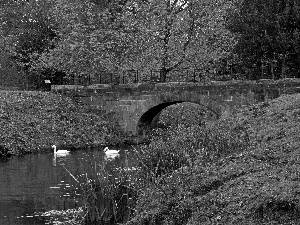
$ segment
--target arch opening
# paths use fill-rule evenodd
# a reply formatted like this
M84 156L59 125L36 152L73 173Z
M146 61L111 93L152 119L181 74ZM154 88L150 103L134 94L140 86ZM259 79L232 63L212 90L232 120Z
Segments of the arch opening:
M149 134L151 130L157 127L160 115L163 109L164 109L172 105L175 105L181 103L191 103L203 106L203 110L207 112L210 112L211 118L218 119L219 115L211 109L207 107L204 105L198 103L185 101L175 101L173 102L169 102L160 104L155 106L151 108L142 115L139 120L137 124L137 132L138 136L143 136L141 137L146 138ZM209 118L205 117L205 121Z
M160 104L151 108L142 115L138 122L137 127L137 133L139 136L143 135L141 136L145 137L145 135L149 134L150 130L156 127L159 117L160 114L163 109L174 104L181 103L184 101L176 101L174 102L169 102Z

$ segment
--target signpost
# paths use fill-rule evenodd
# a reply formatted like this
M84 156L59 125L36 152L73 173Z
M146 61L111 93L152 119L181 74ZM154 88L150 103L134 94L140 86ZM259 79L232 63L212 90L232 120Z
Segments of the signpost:
M51 91L51 81L49 80L44 80L45 84L45 87L46 91Z

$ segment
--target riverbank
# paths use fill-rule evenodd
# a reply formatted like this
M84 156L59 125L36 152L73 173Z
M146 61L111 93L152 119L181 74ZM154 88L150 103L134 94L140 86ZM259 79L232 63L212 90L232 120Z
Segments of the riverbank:
M45 150L49 150L53 144L62 147L73 148L103 146L104 145L117 145L123 142L121 133L114 121L114 115L105 112L95 111L89 109L67 97L48 92L28 91L0 91L0 157L5 157L13 155L20 155L33 152L39 152Z
M162 113L162 117L168 118L163 127L152 139L149 145L140 148L140 160L145 167L140 171L143 184L138 187L139 194L134 214L126 225L155 224L186 224L190 225L205 224L300 224L300 180L299 176L300 166L300 94L294 95L284 95L271 101L247 107L234 115L226 115L217 122L205 126L193 115L175 119L185 114L181 111L175 116ZM0 136L0 149L2 156L23 154L40 151L44 148L49 148L53 144L77 147L83 144L87 145L109 145L123 142L118 136L117 127L114 127L113 116L94 112L74 103L71 99L62 96L41 92L6 92L0 92L0 124L2 128ZM183 119L185 120L184 126L169 128ZM197 123L201 126L188 126L189 123ZM182 110L186 108L190 114L194 111L182 106ZM177 110L171 107L170 112Z
M156 178L144 186L140 192L134 216L126 225L157 224L185 224L189 225L204 224L300 224L300 179L299 175L300 167L300 94L294 95L283 95L275 100L247 107L234 115L223 117L216 123L203 129L197 126L185 127L170 130L167 136L165 131L152 140L149 146L142 148L144 161L152 172L156 173ZM181 164L186 166L180 169Z

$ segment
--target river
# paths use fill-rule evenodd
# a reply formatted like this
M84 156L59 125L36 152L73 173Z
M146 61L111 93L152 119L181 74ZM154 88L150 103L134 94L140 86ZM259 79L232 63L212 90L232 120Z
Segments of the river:
M81 205L80 198L80 192L74 180L66 170L70 171L75 177L85 173L91 169L91 165L103 162L104 155L102 149L92 150L83 149L81 150L73 151L67 156L54 158L52 151L36 154L31 154L19 157L13 157L9 159L0 159L0 225L39 225L50 224L50 218L40 215L43 213L52 210L61 210L79 207ZM120 158L114 161L110 166L119 167L125 163L125 151L122 149ZM134 166L132 158L133 152L130 150L126 152L129 159L129 167Z

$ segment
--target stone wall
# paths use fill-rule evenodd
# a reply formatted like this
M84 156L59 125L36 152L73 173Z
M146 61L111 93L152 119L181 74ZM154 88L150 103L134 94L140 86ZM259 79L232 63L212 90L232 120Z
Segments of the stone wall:
M200 83L184 83L180 82L164 83L148 83L136 84L114 85L102 85L98 84L87 86L78 86L66 85L52 86L52 91L70 96L97 109L101 109L116 112L120 114L120 121L117 121L127 134L129 136L145 135L151 126L153 127L158 115L162 109L170 105L182 102L192 102L202 105L209 111L213 112L217 117L225 113L230 113L240 107L246 105L252 104L279 97L282 93L298 93L300 90L300 79L286 79L276 81L270 80L248 81L231 81Z

